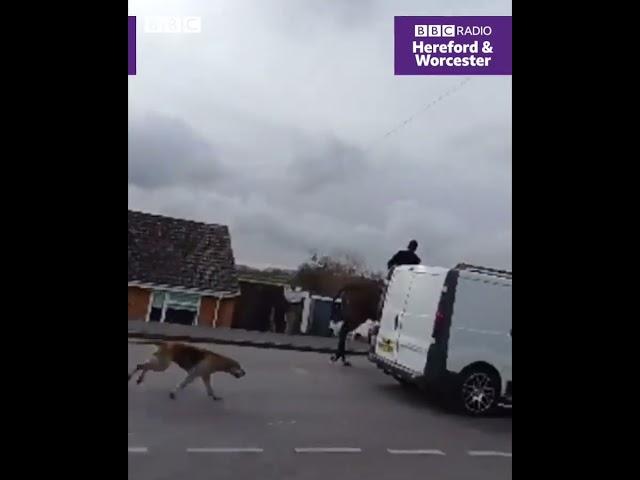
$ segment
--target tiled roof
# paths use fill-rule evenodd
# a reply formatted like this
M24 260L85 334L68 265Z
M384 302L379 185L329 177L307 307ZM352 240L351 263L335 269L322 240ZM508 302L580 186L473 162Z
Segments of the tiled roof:
M286 286L290 286L296 273L282 270L260 270L245 266L239 265L238 264L237 269L240 281L270 284Z
M218 292L237 292L239 286L228 226L209 224L132 211L128 210L128 282L136 282Z

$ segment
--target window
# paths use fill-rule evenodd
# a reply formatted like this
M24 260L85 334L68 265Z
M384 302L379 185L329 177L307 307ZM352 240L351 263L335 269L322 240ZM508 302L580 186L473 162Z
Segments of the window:
M165 301L165 292L159 291L154 291L152 295L152 299L151 308L149 314L149 322L158 322L162 321L163 313L163 309Z
M174 323L188 325L192 325L196 324L196 317L199 309L200 299L199 295L172 292L168 292L165 297L165 317L164 321L168 323Z
M161 322L188 325L193 325L197 323L197 316L199 311L200 301L200 296L196 294L191 294L178 292L160 291L154 291L149 315L149 322Z

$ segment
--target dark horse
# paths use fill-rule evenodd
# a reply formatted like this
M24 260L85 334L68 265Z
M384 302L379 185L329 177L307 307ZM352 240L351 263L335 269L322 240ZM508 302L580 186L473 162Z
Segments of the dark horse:
M339 332L339 338L337 352L330 358L334 362L341 359L345 366L351 365L346 359L346 340L348 333L354 330L368 319L375 320L379 319L382 295L384 290L384 284L380 282L368 280L364 280L360 282L353 282L345 286L337 293L333 299L332 312L332 318L335 320L341 319L343 323ZM340 304L336 303L338 299L342 300Z

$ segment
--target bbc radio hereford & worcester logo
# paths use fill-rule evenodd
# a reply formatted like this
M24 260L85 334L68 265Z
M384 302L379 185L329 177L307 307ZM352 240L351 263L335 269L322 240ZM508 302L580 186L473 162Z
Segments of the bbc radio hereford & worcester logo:
M422 17L396 16L394 27L395 42L394 46L395 56L395 75L511 75L512 65L512 18L508 16L452 17Z

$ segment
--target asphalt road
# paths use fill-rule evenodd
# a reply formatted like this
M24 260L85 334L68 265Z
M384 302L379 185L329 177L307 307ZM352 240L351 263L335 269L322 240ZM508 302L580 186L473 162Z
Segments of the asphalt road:
M414 390L404 388L378 370L363 357L355 357L351 369L329 363L327 355L215 345L211 349L237 359L248 373L241 380L220 373L213 377L213 391L224 399L217 402L209 399L201 382L192 383L173 401L167 394L184 376L183 371L174 366L164 373L149 373L141 386L130 381L128 393L129 415L129 480L272 479L335 480L432 478L439 480L457 479L498 480L511 478L512 420L510 414L484 419L472 419L447 412ZM129 345L129 370L153 352L153 347Z

